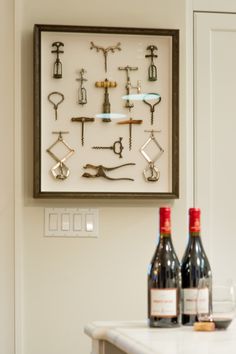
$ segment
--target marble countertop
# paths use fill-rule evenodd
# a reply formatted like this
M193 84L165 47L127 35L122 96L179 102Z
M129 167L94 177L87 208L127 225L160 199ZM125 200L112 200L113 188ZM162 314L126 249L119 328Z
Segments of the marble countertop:
M162 329L163 328L157 329L149 328L145 321L111 322L94 322L85 326L85 333L94 340L105 340L111 343L123 351L129 354L224 354L236 354L236 320L234 320L228 328L227 330L217 330L213 332L194 332L192 327L186 327L182 326L178 328Z

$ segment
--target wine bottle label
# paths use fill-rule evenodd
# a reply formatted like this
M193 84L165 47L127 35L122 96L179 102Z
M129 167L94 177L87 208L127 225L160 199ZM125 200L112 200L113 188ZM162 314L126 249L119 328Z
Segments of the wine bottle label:
M176 317L177 315L177 289L175 288L172 288L168 289L151 289L151 316L162 317Z
M198 290L195 288L191 288L187 289L183 289L183 314L196 315L197 313L197 298Z
M188 288L184 289L183 290L183 314L194 315L198 313L208 313L209 309L209 292L208 288L199 289L195 288Z
M208 314L209 312L209 288L206 287L198 290L197 301L197 310L198 314Z

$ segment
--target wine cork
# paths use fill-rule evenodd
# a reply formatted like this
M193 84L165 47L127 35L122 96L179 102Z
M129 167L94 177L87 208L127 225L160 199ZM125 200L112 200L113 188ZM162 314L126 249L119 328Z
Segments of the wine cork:
M194 325L194 330L197 331L214 331L215 329L215 323L213 322L195 322Z

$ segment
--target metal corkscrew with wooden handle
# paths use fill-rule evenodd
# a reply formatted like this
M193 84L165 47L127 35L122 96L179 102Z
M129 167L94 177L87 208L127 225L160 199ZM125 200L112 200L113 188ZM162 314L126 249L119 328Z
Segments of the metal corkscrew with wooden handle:
M108 114L111 112L111 105L109 100L109 96L108 89L111 88L115 88L117 85L118 84L114 81L110 81L107 79L103 80L105 81L99 81L95 82L95 86L98 88L104 88L104 96L103 109L103 113ZM109 118L103 118L103 122L109 122L112 120Z

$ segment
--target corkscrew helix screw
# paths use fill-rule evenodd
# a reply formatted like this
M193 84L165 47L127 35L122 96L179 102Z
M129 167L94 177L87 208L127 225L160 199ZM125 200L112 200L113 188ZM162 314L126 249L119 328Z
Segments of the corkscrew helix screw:
M84 145L84 127L85 123L92 122L94 122L95 119L93 117L89 118L91 117L72 117L71 120L73 122L77 122L81 123L81 143L83 147Z
M109 149L113 151L117 156L118 154L121 159L122 157L122 152L124 148L124 146L122 144L122 139L124 138L120 137L119 140L115 141L112 146L94 146L91 148L96 149Z
M121 121L116 124L125 125L129 125L129 150L133 149L132 148L132 125L136 124L140 124L144 121L139 119L133 120L135 119L130 118L129 120Z
M151 115L151 125L153 125L154 118L155 106L159 104L161 101L161 96L159 94L155 93L148 93L147 96L147 99L146 99L144 97L143 101L145 104L149 106ZM151 95L155 97L156 95L156 99L154 103L152 104L147 100L148 99L148 95Z

